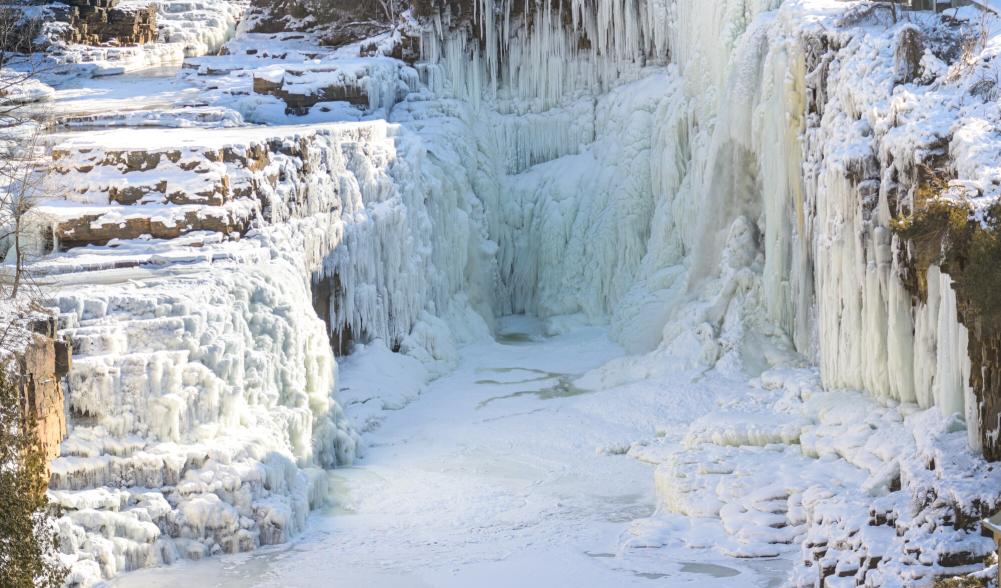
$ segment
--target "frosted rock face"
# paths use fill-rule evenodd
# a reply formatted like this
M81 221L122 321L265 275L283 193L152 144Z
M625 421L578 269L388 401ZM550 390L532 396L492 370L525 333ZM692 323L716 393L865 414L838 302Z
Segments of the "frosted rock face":
M464 171L429 158L423 140L405 129L383 122L286 131L258 128L214 131L193 144L188 136L159 130L87 134L66 140L57 151L59 170L50 180L70 199L41 203L34 221L39 233L97 215L123 231L133 218L175 227L177 236L138 235L97 241L39 261L35 268L57 282L50 300L73 347L75 364L66 381L72 430L52 468L52 497L67 513L59 522L65 553L73 555L73 580L85 584L132 569L286 541L302 529L308 511L326 496L324 469L351 462L359 449L359 438L334 400L336 369L328 328L351 327L359 342L382 340L418 358L429 368L454 362L455 337L485 337L485 320L470 307L475 295L482 300L492 274L465 271L489 258ZM215 231L173 222L165 216L180 208L200 218L228 205L246 216L240 231ZM315 283L329 280L338 285L329 292L327 324L314 312ZM104 271L103 285L78 288L78 282L92 283ZM125 186L135 187L135 197L120 201ZM91 218L84 227L104 226Z
M435 92L464 98L487 123L476 125L480 150L499 162L500 188L478 185L495 240L502 288L494 305L500 312L532 312L545 317L579 312L596 321L610 316L617 336L632 352L671 346L699 330L712 364L728 354L735 361L767 365L765 358L748 359L743 331L754 331L818 362L827 386L863 388L894 399L975 415L961 376L931 373L954 357L963 344L957 314L938 330L942 298L918 305L900 278L908 273L906 248L889 226L914 186L915 152L933 154L942 125L907 104L908 90L892 106L884 100L900 82L894 57L901 41L896 30L873 36L839 26L844 9L807 3L731 1L710 3L681 0L666 2L576 4L527 18L509 3L479 2L472 18L482 30L484 45L467 45L462 32L435 29L425 43L426 62L417 66ZM894 116L906 116L913 127L903 132L890 126ZM945 93L929 99L928 112L940 112ZM822 19L829 32L804 24L804 19ZM669 59L672 65L661 71L649 67ZM971 426L971 444L978 445L976 426ZM707 47L704 35L723 41Z
M52 466L51 486L57 503L69 512L59 523L68 542L62 549L80 559L98 561L105 578L144 565L168 563L180 556L242 551L287 540L302 528L308 510L322 498L324 478L314 469L352 461L358 439L330 398L334 369L323 324L314 316L291 311L310 299L305 284L282 263L268 263L213 272L213 281L194 276L145 281L130 288L92 289L85 295L61 294L55 300L74 346L77 360L67 381L73 430ZM108 491L117 496L116 504L106 505L98 499Z
M892 222L917 206L922 166L944 166L959 175L950 194L980 211L997 198L996 177L980 148L971 149L971 136L986 140L979 118L991 118L989 102L965 107L973 88L961 71L948 78L942 46L915 55L912 24L893 27L888 12L821 2L638 2L642 16L619 17L620 3L596 2L593 8L609 29L589 30L592 15L575 3L569 15L539 13L532 28L506 3L479 2L482 46L438 28L423 71L435 91L463 98L480 111L525 115L560 127L557 133L494 124L504 131L480 143L500 146L508 176L498 197L481 191L498 243L502 310L525 310L547 316L579 312L596 321L611 315L614 333L631 351L656 351L649 357L620 360L589 376L589 384L605 387L664 374L679 356L733 375L808 358L819 364L819 387L864 389L898 410L870 408L884 420L909 422L883 430L893 443L865 428L852 429L849 414L824 419L809 413L757 422L745 415L692 428L688 440L698 455L680 455L658 474L666 510L722 518L735 555L774 555L802 542L805 563L794 580L808 586L834 575L883 586L972 571L989 548L976 533L976 520L998 504L991 470L973 453L997 435L981 429L978 401L970 387L969 331L960 324L952 278L934 263L928 270L927 296L917 296L909 284L908 244L895 234ZM599 94L614 86L608 103L630 104L622 118L600 97L594 100L594 142L578 147L572 143L591 129L589 120L561 123L560 113L580 108L579 95ZM866 476L846 469L839 488L807 488L794 479L825 469L824 458L844 459ZM846 518L881 497L871 522ZM974 478L964 490L931 481L966 477L966 467ZM759 473L795 463L778 485ZM850 393L831 392L826 401L851 403ZM944 34L929 16L916 19L937 35ZM669 53L672 64L664 72L650 69ZM576 43L583 29L593 45ZM880 22L879 31L853 25ZM742 467L750 453L759 466ZM944 466L931 454L950 455Z
M822 15L824 11L807 3L789 2L768 18L754 20L754 15L775 6L768 3L696 3L670 2L663 17L673 24L668 42L678 79L665 81L655 108L632 105L638 120L647 116L658 133L638 145L638 157L627 151L631 126L607 109L594 117L613 128L617 148L602 156L602 131L587 152L592 161L571 169L572 159L552 163L552 177L586 177L587 196L561 181L548 182L541 165L511 183L525 190L545 186L524 198L518 217L508 223L518 231L537 223L558 248L548 255L545 241L523 246L526 253L507 256L525 264L527 276L511 279L515 307L551 314L582 311L594 316L612 311L616 317L649 316L643 309L683 304L684 293L729 291L756 306L742 322L764 317L785 334L793 349L818 360L826 386L863 388L889 397L973 415L961 378L928 376L925 366L947 365L962 342L950 337L961 329L954 314L942 330L921 329L926 341L914 340L915 323L931 323L926 313L939 317L940 298L916 307L900 277L906 274L902 245L889 228L901 192L912 190L915 143L931 154L936 138L918 139L916 129L892 133L889 118L912 107L883 108L882 101L895 85L893 51L897 40L892 31L875 37L804 32L802 14ZM705 311L705 326L723 348L727 326L725 297ZM601 233L602 218L613 218L635 245ZM689 31L712 31L725 41L709 48L686 37ZM643 49L627 30L615 30L608 43ZM941 124L913 114L912 124L931 133ZM525 91L515 80L504 80L496 96ZM638 350L660 342L655 334L625 343ZM620 94L619 103L650 93L634 85ZM576 284L586 284L581 290L598 300L573 301ZM621 179L613 189L603 188L602 173ZM578 268L598 277L561 274L563 267ZM687 265L683 286L670 267ZM654 163L648 172L636 165L648 156ZM836 44L848 45L839 55L823 48ZM760 323L746 326L770 334L771 327ZM873 50L886 56L875 64L870 61ZM644 221L633 228L622 224L638 217ZM516 55L513 41L502 59ZM751 247L738 245L743 232ZM862 117L858 126L844 122ZM534 71L531 61L521 70ZM560 264L565 256L577 262Z
M416 90L419 83L415 71L397 60L385 58L359 60L355 63L319 62L296 67L290 66L272 66L253 71L253 89L255 93L275 96L286 104L286 113L300 115L308 114L312 108L321 103L345 102L368 111L384 110L388 111L410 93Z
M377 0L295 0L288 2L277 0L265 0L255 3L249 16L249 26L256 32L273 32L306 31L321 34L326 46L337 46L362 41L378 35L390 28L390 18L384 5ZM398 7L405 6L399 2Z
M44 5L24 11L29 17L42 19L43 33L52 45L46 54L46 58L51 60L55 73L66 71L74 74L85 73L91 75L113 75L153 68L179 66L185 58L214 53L233 35L239 22L249 3L245 0L126 0L117 7L131 11L146 11L151 4L156 16L157 32L155 42L114 44L106 43L95 46L63 41L67 24L56 21Z

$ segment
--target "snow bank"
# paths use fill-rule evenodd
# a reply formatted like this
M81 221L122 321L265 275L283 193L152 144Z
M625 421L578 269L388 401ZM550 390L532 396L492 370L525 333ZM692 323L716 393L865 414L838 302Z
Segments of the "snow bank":
M766 372L757 384L772 392L756 394L737 411L712 412L690 426L683 446L660 456L646 448L644 459L658 461L656 480L662 515L635 527L632 545L655 541L660 525L673 526L669 512L695 517L719 517L725 537L716 547L723 553L739 557L780 555L798 551L800 556L790 579L793 586L814 586L831 576L850 578L853 585L880 586L928 585L938 575L958 575L983 568L982 558L993 551L993 541L981 536L974 523L997 506L997 473L968 449L961 420L943 417L934 409L922 410L912 405L881 404L866 394L844 391L822 392L816 373L807 370ZM697 545L697 537L683 539Z

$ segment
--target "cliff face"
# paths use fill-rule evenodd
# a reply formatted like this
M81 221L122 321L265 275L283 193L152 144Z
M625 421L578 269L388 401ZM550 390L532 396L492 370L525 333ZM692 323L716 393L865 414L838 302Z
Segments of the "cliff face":
M136 45L154 42L158 37L156 4L152 2L141 4L134 3L119 8L119 0L61 0L62 7L58 4L52 7L55 20L66 24L62 37L66 42L93 45L110 43L118 45Z
M998 386L1001 351L998 338L1001 306L996 286L1001 278L996 262L1001 252L996 189L978 149L991 149L982 143L979 119L996 94L996 82L985 76L973 54L984 48L962 24L946 19L921 26L904 25L884 48L892 51L891 70L882 74L889 92L918 103L904 106L896 99L885 116L861 117L869 126L866 150L842 161L853 204L835 209L855 222L862 260L890 271L879 283L887 304L874 319L891 326L884 340L876 342L889 352L883 377L862 359L865 388L891 391L890 396L939 406L944 413L961 413L967 421L971 446L991 461L1000 460L1001 390ZM825 118L860 116L861 105L851 100L863 92L840 92L831 76L848 77L841 56L857 51L850 36L825 34L808 39L808 46L824 50L807 52L805 82L809 95L807 135L815 141L807 160L825 157ZM846 22L891 22L888 9L856 10ZM939 92L926 90L943 71L953 87ZM820 179L816 197L821 198L841 182ZM852 373L842 365L830 364L830 373ZM956 99L970 104L958 115ZM993 56L989 49L981 59L988 63ZM868 281L863 286L863 298L867 299ZM905 350L894 357L894 348Z
M62 380L69 372L71 365L71 353L69 344L58 338L55 319L35 321L32 326L33 330L29 344L17 357L20 389L25 413L33 415L37 423L37 435L51 460L59 456L61 443L67 434L67 423Z
M862 388L881 396L963 415L969 424L971 446L992 460L1001 458L998 440L996 304L989 284L999 276L988 261L997 253L991 214L985 207L997 198L989 166L970 144L997 88L987 65L994 56L965 21L921 12L898 13L888 6L860 4L825 10L808 2L731 1L710 8L679 0L662 7L651 2L632 6L601 2L594 12L578 3L567 6L513 2L423 2L415 11L437 27L424 40L423 74L438 93L460 97L487 111L533 111L555 126L549 140L516 129L507 140L527 152L531 165L573 152L586 116L561 120L580 94L595 93L640 75L644 66L670 63L681 73L685 104L672 113L658 110L655 124L678 137L659 137L654 146L661 159L650 174L667 181L652 187L641 205L673 216L666 227L646 227L670 233L660 244L651 239L642 271L649 276L678 261L677 250L692 264L686 287L691 292L725 273L726 241L738 222L749 229L763 258L759 284L768 321L783 331L796 351L818 362L826 386ZM555 285L538 285L536 275L560 274L564 256L533 260L523 281L517 264L502 270L515 299L511 308L543 313L575 311ZM623 284L633 279L609 270L601 287L609 297L577 308L631 314L617 302L651 295ZM553 205L531 183L545 181L539 173L518 185L539 208ZM720 48L704 48L691 32L706 30L722 35ZM822 25L808 26L788 20L796 12L826 14ZM754 16L782 5L774 23L754 23ZM500 240L502 250L522 237L514 234ZM893 35L872 35L871 26L886 27ZM709 321L717 340L724 321ZM617 264L637 271L639 259ZM524 227L523 218L498 224ZM923 283L931 265L935 284ZM538 299L537 293L554 293L555 300ZM862 50L878 57L864 64ZM518 302L519 291L536 300ZM685 224L682 214L698 220Z
M39 207L38 246L56 245L64 254L38 263L34 268L57 282L92 279L90 272L111 272L109 285L79 289L64 285L55 288L48 302L59 311L60 328L73 342L74 365L67 379L72 430L52 468L53 501L67 511L60 523L81 574L93 580L140 567L287 541L304 527L306 514L325 498L325 468L352 462L359 439L332 395L337 384L333 353L345 351L351 339L418 348L412 332L423 327L431 344L444 345L447 337L431 329L425 308L460 308L451 298L469 289L461 269L480 249L478 231L463 173L428 157L420 137L384 121L304 127L215 129L198 134L185 129L77 134L62 137L49 185L66 199ZM109 526L119 529L113 558L106 558L94 536ZM99 502L94 488L114 488L115 504ZM241 219L235 228L214 219Z
M514 214L497 213L502 304L543 316L580 312L596 317L609 312L619 341L666 363L697 348L716 369L746 369L769 362L749 340L774 340L817 363L828 402L854 402L846 389L866 390L882 404L903 407L889 418L908 423L905 432L868 422L853 433L860 437L844 445L834 440L850 426L835 410L810 414L792 453L839 456L869 472L866 489L879 500L853 498L832 489L803 488L797 479L773 489L790 510L776 525L803 542L803 563L793 575L797 585L822 585L831 576L853 577L857 585L921 584L976 568L992 547L979 539L978 520L1001 505L990 460L998 459L996 296L998 250L992 203L997 201L995 114L994 48L977 44L968 22L918 12L903 19L888 6L859 3L676 0L661 14L651 1L632 14L617 3L599 3L598 14L555 12L521 19L508 3L479 2L472 29L436 30L425 67L437 92L466 99L484 112L536 114L559 129L553 149L530 130L513 130L502 144L532 149L536 166L506 182L500 200L521 202ZM714 432L664 463L665 506L695 516L719 514L738 543L759 531L767 537L775 531L739 521L754 505L733 498L713 473L678 471L729 454L731 445L757 445L755 440L736 440L726 424L707 423ZM633 104L631 117L617 118L614 107L600 97L591 111L574 98L645 74L633 68L669 62L671 73L649 104ZM597 211L624 210L651 222L604 234ZM571 139L589 116L559 117L574 108L593 113L596 139L575 157ZM804 404L821 397L793 385L786 390ZM630 182L605 186L597 169ZM605 377L615 384L630 377L625 366ZM887 451L882 436L901 438L900 450ZM720 469L739 468L740 458L727 455ZM691 494L689 510L678 506L677 494ZM628 125L650 112L642 131ZM636 247L622 233L649 239ZM638 97L645 93L638 82L629 88Z
M927 303L933 283L944 272L955 297L955 311L966 332L966 352L969 358L969 388L976 400L975 412L969 418L978 424L980 446L985 457L992 461L1001 460L1001 447L998 436L1001 423L1001 315L996 286L1001 278L996 261L1001 253L998 234L998 217L996 204L978 216L969 204L951 199L943 193L948 190L948 183L933 180L923 185L928 197L915 203L911 210L901 211L892 226L906 245L904 281L917 302ZM948 175L948 168L933 173Z
M251 16L252 28L255 32L272 33L291 31L317 31L325 45L339 46L370 38L394 28L396 15L386 11L393 3L385 6L377 0L265 0L256 4ZM405 2L397 2L401 7Z

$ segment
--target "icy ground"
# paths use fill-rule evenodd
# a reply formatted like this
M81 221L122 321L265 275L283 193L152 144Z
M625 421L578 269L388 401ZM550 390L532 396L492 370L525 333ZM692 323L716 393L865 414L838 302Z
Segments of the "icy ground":
M332 507L312 516L307 532L288 545L124 575L111 584L116 587L217 586L463 586L560 585L605 586L647 585L656 580L678 586L772 586L780 583L790 568L786 560L737 560L711 551L684 548L628 549L630 524L654 513L656 504L650 466L622 454L634 439L653 436L655 429L673 424L678 431L727 392L725 382L704 381L678 393L678 403L664 403L656 386L638 386L591 392L574 388L572 378L623 354L600 327L580 327L560 336L542 337L539 324L525 319L507 320L497 341L465 347L459 370L430 384L414 402L388 413L383 423L366 436L370 449L356 467L331 471ZM405 358L368 351L341 367L342 381L357 384L351 375L377 366L394 371ZM348 416L369 418L363 403L347 407ZM353 398L365 397L360 390L345 391Z

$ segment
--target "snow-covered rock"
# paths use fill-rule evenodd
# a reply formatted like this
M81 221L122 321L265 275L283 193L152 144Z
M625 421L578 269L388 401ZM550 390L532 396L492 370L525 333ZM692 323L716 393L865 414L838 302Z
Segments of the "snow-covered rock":
M51 489L68 514L60 520L65 548L82 580L96 569L105 577L139 567L285 541L302 529L307 511L325 496L321 469L352 461L359 439L332 396L337 385L331 337L348 330L358 342L380 339L431 360L453 361L455 345L446 325L426 311L455 318L457 332L486 333L482 318L468 307L467 295L487 286L465 272L429 273L426 268L463 268L486 248L461 172L431 160L421 139L408 130L383 122L313 128L99 132L68 136L58 148L50 190L67 198L42 202L35 211L39 247L54 246L58 252L35 263L35 270L56 282L49 299L73 345L75 364L66 384L73 427L52 470ZM211 216L224 202L235 203L246 216L240 230L185 225L164 214ZM96 232L88 246L65 243L60 227L72 222ZM87 498L104 487L122 498L113 506ZM172 227L173 234L130 234L130 226ZM116 185L155 189L123 201ZM327 291L326 316L318 316L313 306L316 292ZM143 501L150 492L162 497L154 514ZM76 288L103 274L102 287ZM46 241L47 229L61 237ZM320 291L320 282L337 285ZM425 198L434 185L436 198Z

